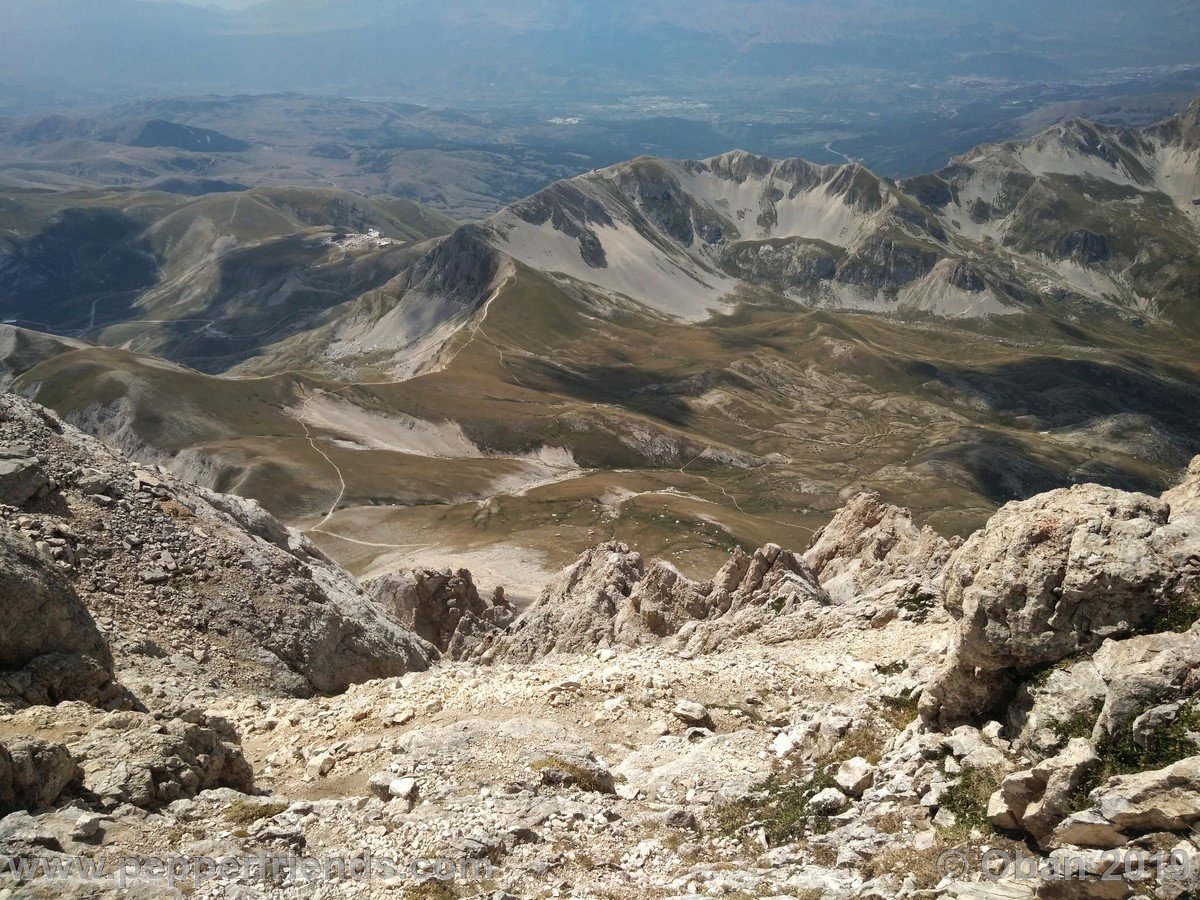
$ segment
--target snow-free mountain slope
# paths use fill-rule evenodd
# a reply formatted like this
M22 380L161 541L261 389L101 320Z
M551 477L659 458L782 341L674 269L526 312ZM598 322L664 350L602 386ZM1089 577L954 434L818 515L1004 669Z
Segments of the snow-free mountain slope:
M1081 480L1158 491L1200 447L1195 228L1185 182L1196 143L1196 109L1153 128L1131 132L1069 123L1023 143L983 148L935 173L894 183L856 165L821 166L736 152L694 162L641 158L553 185L491 217L440 235L391 227L380 202L332 198L257 190L189 200L138 193L25 194L5 226L26 234L5 258L7 277L52 276L52 266L30 267L31 249L93 279L84 298L44 292L42 311L86 333L121 350L14 334L5 347L11 385L120 447L212 486L258 498L361 575L403 562L441 565L466 555L498 582L529 584L599 538L627 540L697 572L733 545L804 541L848 492L866 486L915 507L918 518L950 534L974 528L999 503ZM137 225L117 247L72 240L97 216L123 214ZM130 351L143 349L226 376L215 378Z
M1071 120L1027 141L980 147L933 174L893 183L856 164L820 167L798 159L776 161L738 151L702 161L638 160L559 183L485 221L499 250L534 268L604 295L620 297L684 321L699 320L769 290L808 305L973 316L1041 308L1053 301L1073 314L1099 303L1115 312L1156 318L1193 328L1200 270L1200 150L1196 143L1200 101L1174 119L1141 131Z

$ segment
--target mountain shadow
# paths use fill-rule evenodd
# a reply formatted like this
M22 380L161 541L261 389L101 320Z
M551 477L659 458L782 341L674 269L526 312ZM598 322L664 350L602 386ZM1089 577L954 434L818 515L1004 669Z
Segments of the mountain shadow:
M6 321L56 333L81 332L95 321L116 322L131 316L136 298L161 280L160 263L148 242L141 235L144 226L119 210L108 208L68 208L57 214L46 227L25 241L16 242L7 253L0 254L0 315Z

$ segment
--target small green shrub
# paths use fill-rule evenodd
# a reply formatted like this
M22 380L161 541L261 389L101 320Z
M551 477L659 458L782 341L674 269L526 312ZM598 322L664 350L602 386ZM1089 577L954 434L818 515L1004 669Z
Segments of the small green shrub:
M1142 633L1149 634L1168 632L1183 633L1189 630L1200 618L1200 597L1195 590L1170 592L1156 604L1155 613L1142 629Z
M956 818L955 831L978 829L984 833L990 833L995 830L987 817L987 808L991 796L999 787L1005 776L1004 769L990 767L980 767L965 769L956 781L940 797L940 807L952 813Z
M898 731L902 731L916 719L919 713L919 695L900 699L890 698L884 698L881 712L884 720Z
M450 882L434 879L430 879L420 883L406 886L402 893L403 900L457 900L459 894Z
M1079 711L1065 721L1051 723L1050 728L1059 740L1064 743L1074 738L1090 738L1103 708L1104 702L1103 698L1096 698L1090 709Z
M811 801L820 791L837 786L828 772L820 771L805 780L782 774L774 774L754 789L753 793L739 801L721 806L716 812L716 825L725 836L735 835L749 826L757 825L763 829L770 846L778 846L799 841L811 835L827 833L831 828L828 818L843 811L821 812L811 808Z
M1197 745L1187 734L1200 731L1200 708L1193 704L1182 709L1180 714L1170 725L1156 730L1149 735L1143 747L1135 743L1132 729L1127 726L1101 739L1095 749L1100 762L1081 784L1072 800L1072 807L1076 812L1088 806L1088 793L1114 776L1161 769L1194 755L1198 752ZM1158 700L1147 704L1145 710L1158 705Z
M876 729L859 726L848 731L829 756L823 760L826 768L831 770L845 761L857 757L861 757L873 765L880 761L886 741L883 735Z
M573 785L584 791L598 793L604 793L609 791L609 787L598 774L578 765L556 757L548 757L535 760L529 766L535 772L544 773L551 772L558 776L555 780L568 785Z
M244 829L258 820L273 817L285 811L289 805L285 803L258 803L242 800L238 800L227 808L224 815L228 821Z

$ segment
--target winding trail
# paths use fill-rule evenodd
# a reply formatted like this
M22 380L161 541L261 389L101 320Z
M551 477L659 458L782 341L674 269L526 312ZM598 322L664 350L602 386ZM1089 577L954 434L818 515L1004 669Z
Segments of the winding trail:
M436 548L442 546L437 542L422 544L393 544L365 541L348 537L339 533L326 530L319 527L304 530L306 534L316 533L351 544L376 549L387 549L403 550L415 552Z
M706 476L695 473L688 474L685 470L705 455L703 451L677 470L686 477L697 478L710 487L718 491L725 496L739 513L746 517L771 523L778 526L788 528L795 528L815 534L816 529L801 525L781 522L772 518L749 513L743 509L737 499L722 485L713 481Z
M494 289L480 308L475 324L471 328L471 334L468 340L459 347L447 361L440 366L440 371L448 368L468 347L472 345L481 332L489 310L492 304L508 284L514 280L514 276L508 275L501 284ZM494 342L484 334L484 338L494 347Z
M321 455L334 471L340 484L340 490L326 514L316 526L308 531L321 531L337 511L347 491L347 484L342 470L325 451L318 446L305 418L305 413L308 407L317 395L313 394L306 398L300 409L297 419L304 430L306 438L314 450ZM338 393L321 391L321 394Z
M834 155L840 156L846 160L848 164L855 165L861 164L861 160L855 159L833 148L832 142L828 142L824 145L824 149L828 152Z

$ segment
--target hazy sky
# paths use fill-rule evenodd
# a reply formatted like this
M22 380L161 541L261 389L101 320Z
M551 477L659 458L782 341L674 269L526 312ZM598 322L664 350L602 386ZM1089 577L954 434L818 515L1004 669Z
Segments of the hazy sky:
M262 1L260 0L175 0L175 2L180 2L200 6L210 6L228 9L244 9ZM158 2L164 2L164 0L158 0Z
M1179 66L1199 66L1200 5L1194 0L752 0L269 0L186 0L186 4L132 0L0 0L0 111L74 101L90 104L147 96L290 91L393 98L485 109L498 103L524 104L557 113L566 104L620 103L635 93L731 102L731 88L771 105L798 85L810 86L801 104L841 103L829 93L852 87L865 102L886 103L897 85L934 91L952 79L990 79L1006 84L1131 79ZM246 10L236 17L213 9Z

